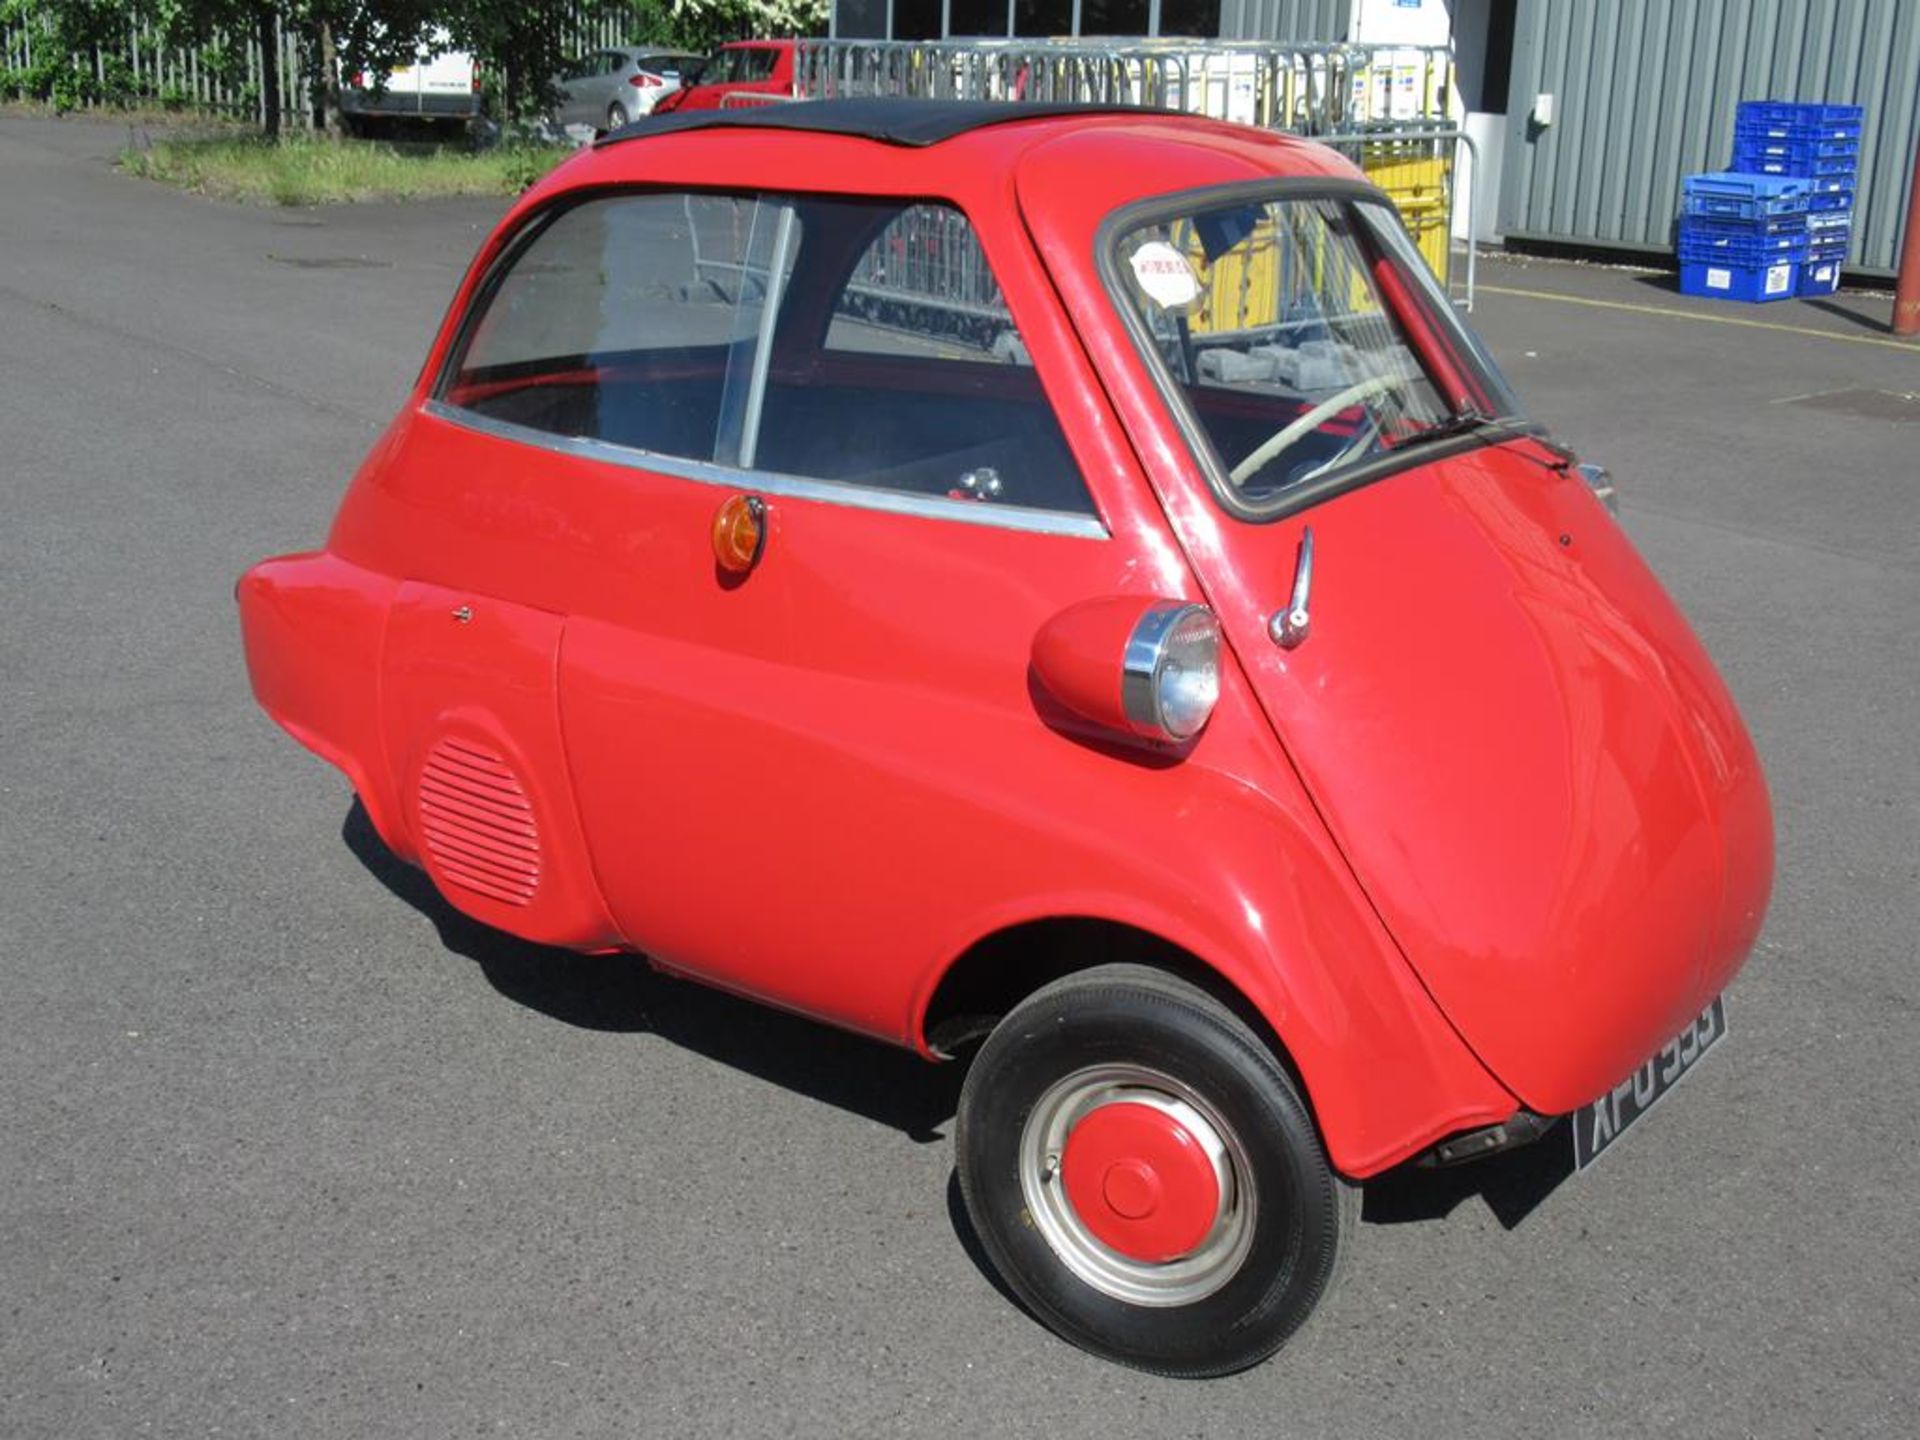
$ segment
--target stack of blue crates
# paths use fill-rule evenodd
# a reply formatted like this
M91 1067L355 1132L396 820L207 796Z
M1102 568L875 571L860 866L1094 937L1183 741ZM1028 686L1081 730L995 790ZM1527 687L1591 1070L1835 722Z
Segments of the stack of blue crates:
M1810 185L1805 179L1735 171L1691 175L1684 178L1684 211L1679 230L1680 285L1683 293L1756 302L1790 298L1796 293L1802 268L1810 253L1809 211Z
M1806 180L1811 189L1808 204L1808 252L1797 281L1797 294L1831 294L1836 290L1848 252L1860 154L1863 112L1860 106L1768 101L1742 102L1736 113L1733 170Z
M1831 294L1837 288L1849 246L1863 113L1858 106L1750 100L1738 107L1731 169L1686 177L1678 246L1684 293L1759 302L1803 295Z

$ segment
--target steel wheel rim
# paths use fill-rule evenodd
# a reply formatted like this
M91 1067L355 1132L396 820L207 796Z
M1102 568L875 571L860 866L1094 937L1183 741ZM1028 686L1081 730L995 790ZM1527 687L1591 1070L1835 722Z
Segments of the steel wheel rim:
M1217 1292L1239 1272L1252 1246L1258 1200L1244 1143L1206 1098L1172 1075L1141 1065L1110 1064L1078 1070L1054 1083L1037 1099L1022 1129L1018 1160L1019 1180L1027 1213L1054 1254L1081 1281L1111 1298L1141 1306L1168 1307L1192 1304ZM1218 1214L1201 1243L1177 1259L1155 1263L1122 1254L1097 1238L1078 1214L1061 1178L1061 1159L1074 1126L1105 1105L1121 1103L1146 1104L1176 1117L1211 1157L1219 1190Z

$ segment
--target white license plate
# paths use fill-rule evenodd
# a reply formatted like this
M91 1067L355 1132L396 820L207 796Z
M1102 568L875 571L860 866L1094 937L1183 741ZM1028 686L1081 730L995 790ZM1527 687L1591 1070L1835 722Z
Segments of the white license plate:
M1723 998L1716 998L1687 1028L1604 1095L1572 1115L1575 1169L1584 1169L1594 1163L1631 1126L1677 1085L1728 1032Z

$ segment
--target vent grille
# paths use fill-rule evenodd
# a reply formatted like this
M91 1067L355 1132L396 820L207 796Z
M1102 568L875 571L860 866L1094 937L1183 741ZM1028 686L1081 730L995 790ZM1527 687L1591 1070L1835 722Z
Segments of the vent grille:
M539 838L531 806L513 768L500 756L468 740L449 736L437 742L427 756L420 780L420 808L424 841L435 872L444 882L506 905L525 906L533 899L540 877Z

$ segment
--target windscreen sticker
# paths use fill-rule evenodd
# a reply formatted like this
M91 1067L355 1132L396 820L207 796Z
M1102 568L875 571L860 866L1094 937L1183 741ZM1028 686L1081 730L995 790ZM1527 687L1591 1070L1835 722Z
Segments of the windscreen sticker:
M1163 308L1176 309L1192 305L1202 290L1199 280L1186 256L1169 244L1159 241L1149 241L1133 251L1129 260L1137 281L1148 297Z

